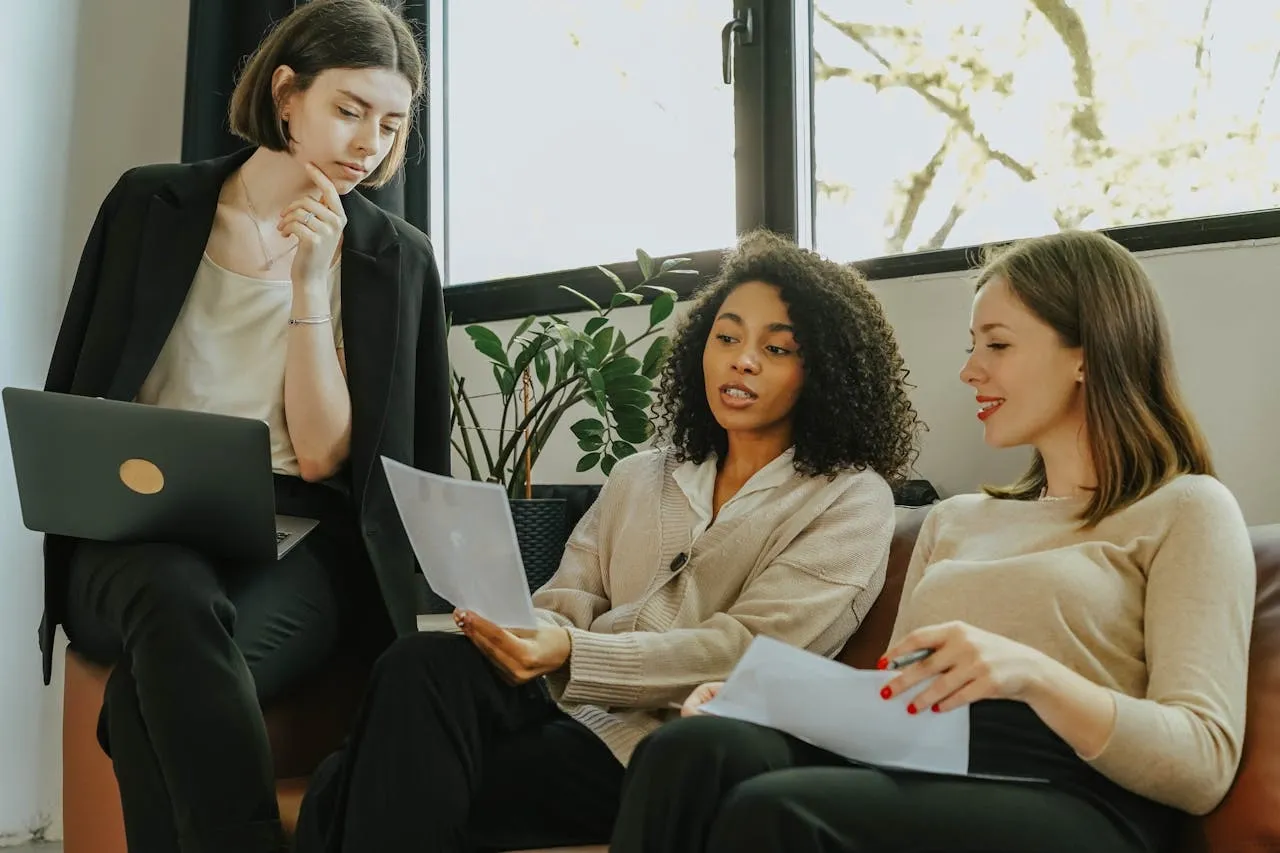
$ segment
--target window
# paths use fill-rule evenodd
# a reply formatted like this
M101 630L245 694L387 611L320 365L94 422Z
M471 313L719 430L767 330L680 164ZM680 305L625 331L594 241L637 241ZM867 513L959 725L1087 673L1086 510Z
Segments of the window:
M732 13L731 3L721 0L446 0L444 54L432 66L447 88L443 98L433 85L433 100L447 100L433 144L443 144L445 243L448 284L476 282L632 260L638 247L657 257L730 246L735 236L734 89L723 81L719 45L721 28Z
M1280 181L1280 95L1272 96L1280 54L1280 13L1273 4L1214 3L1209 0L1033 0L1027 3L977 3L970 0L816 0L812 22L815 242L819 250L845 260L984 243L1075 227L1099 229L1275 207Z
M854 261L875 278L964 269L976 261L975 246L1068 228L1102 229L1134 250L1280 236L1280 92L1280 10L1274 5L1178 0L1032 0L1023 3L923 0L431 0L429 148L433 159L432 236L441 254L454 322L575 309L562 284L606 298L609 286L595 265L633 274L637 247L658 258L690 254L700 272L713 272L739 232L767 226L839 260ZM693 282L673 285L685 295Z

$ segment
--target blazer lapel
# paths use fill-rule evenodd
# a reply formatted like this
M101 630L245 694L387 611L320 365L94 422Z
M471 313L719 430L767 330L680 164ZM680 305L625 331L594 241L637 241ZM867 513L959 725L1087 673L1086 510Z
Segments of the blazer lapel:
M187 296L203 255L213 223L220 191L225 178L251 153L247 151L187 168L174 176L152 196L143 229L135 284L133 312L117 370L107 395L113 399L132 400L152 368L172 329Z
M357 192L344 195L344 206L348 221L344 234L341 280L341 304L345 358L352 405L352 431L351 466L354 494L361 499L377 458L399 354L401 290L400 247L393 225L385 213Z

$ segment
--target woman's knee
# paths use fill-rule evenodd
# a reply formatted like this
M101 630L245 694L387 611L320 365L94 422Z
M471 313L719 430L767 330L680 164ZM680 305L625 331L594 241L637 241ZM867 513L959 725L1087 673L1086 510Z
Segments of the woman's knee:
M179 632L184 626L195 627L213 617L230 631L234 623L235 611L220 584L215 566L201 554L183 546L161 543L120 544L92 543L98 547L83 547L73 572L78 576L72 593L82 600L69 609L76 612L89 611L96 617L93 621L108 625L126 637L159 621Z
M374 682L387 679L395 683L403 683L406 679L441 676L447 679L460 675L462 671L486 665L482 655L466 637L438 632L421 632L402 637L391 644L380 656L374 666Z
M640 743L631 762L633 767L644 767L654 774L666 778L713 774L729 781L751 778L776 766L785 766L786 758L779 746L782 736L774 731L736 720L706 715L697 715L671 721L659 727Z

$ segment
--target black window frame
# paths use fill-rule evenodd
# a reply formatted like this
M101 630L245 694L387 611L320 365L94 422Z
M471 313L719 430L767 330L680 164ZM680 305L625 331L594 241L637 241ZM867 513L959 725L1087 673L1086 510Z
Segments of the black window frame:
M796 239L798 232L814 234L814 211L811 199L800 195L798 170L801 163L813 164L813 75L806 75L807 101L800 115L795 49L811 44L814 4L809 0L741 0L726 2L725 22L751 20L750 37L735 39L732 62L735 120L736 228L739 234L761 226ZM559 288L564 284L594 299L608 301L613 287L594 265L445 287L445 305L455 325L582 311L582 302ZM1134 252L1140 252L1280 237L1280 207L1203 217L1159 221L1097 230ZM969 271L979 264L984 244L866 258L851 263L874 281ZM718 271L727 246L661 257L690 257L699 275L674 277L667 284L684 300ZM601 264L628 282L640 277L636 261ZM796 38L797 23L810 29L802 40ZM808 121L807 132L796 133L799 120ZM809 151L799 152L798 145L807 141ZM1010 235L1009 241L1029 235Z

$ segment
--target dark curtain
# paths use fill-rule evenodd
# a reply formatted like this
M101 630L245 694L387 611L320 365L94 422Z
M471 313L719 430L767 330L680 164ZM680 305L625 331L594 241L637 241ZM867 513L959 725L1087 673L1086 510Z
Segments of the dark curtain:
M227 113L237 74L272 25L307 0L189 0L190 7L182 147L183 163L223 156L247 145L228 130ZM415 119L404 168L392 182L379 189L360 188L362 193L383 208L401 216L424 232L428 231L429 197L429 165L425 150L427 110L424 103ZM398 5L421 41L425 55L427 11L426 0L411 0Z

